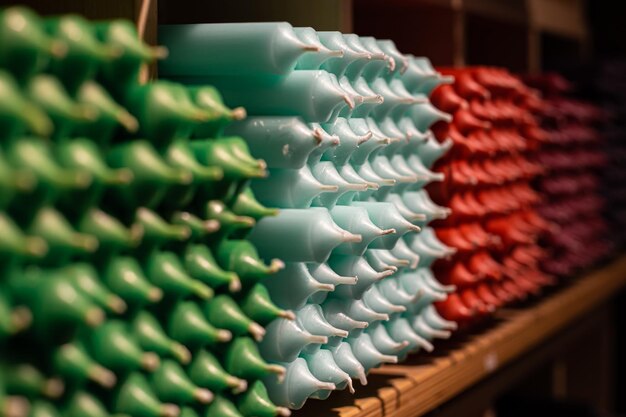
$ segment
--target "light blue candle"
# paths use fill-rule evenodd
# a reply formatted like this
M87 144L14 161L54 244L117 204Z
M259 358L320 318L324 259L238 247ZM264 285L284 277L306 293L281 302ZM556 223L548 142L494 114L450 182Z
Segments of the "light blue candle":
M374 60L364 68L362 74L365 79L369 81L376 80L379 76L383 76L394 70L396 65L395 61L392 57L385 54L379 47L376 42L376 39L372 37L359 37L359 39L364 48L374 56L382 56L385 60Z
M347 341L351 345L353 353L357 359L363 366L366 372L385 363L397 363L399 359L395 356L382 354L382 353L378 351L372 342L371 337L366 333L364 333L355 338L348 338Z
M418 91L426 88L421 87L427 84L428 80L439 78L439 74L434 69L425 70L419 65L414 56L410 55L406 55L409 59L407 68L406 68L405 72L400 75L400 78L409 92L414 94Z
M212 84L221 92L227 105L245 107L249 115L256 116L301 116L306 122L327 122L341 108L352 101L336 80L332 78L328 72L321 70L302 70L293 72L283 77L271 78L260 78L240 77L227 75L207 77L187 77L178 79L188 84Z
M251 153L256 157L264 160L270 168L298 169L304 166L310 155L323 141L322 133L317 129L313 129L308 126L300 119L296 117L250 117L246 119L232 124L226 128L225 133L242 137L247 143Z
M407 152L413 153L418 146L429 137L432 136L432 132L428 131L426 132L422 132L418 130L414 122L411 118L404 116L399 119L396 124L400 130L404 132L406 136L409 140L409 143L403 149L405 156Z
M321 138L321 142L319 146L311 152L307 161L310 166L320 161L324 153L330 148L338 146L340 142L339 136L328 133L326 130L325 131L319 123L308 123L309 127Z
M315 45L318 49L317 53L309 54L305 54L299 57L296 65L296 69L303 70L313 70L320 69L325 62L332 58L342 58L345 52L341 49L331 49L322 44L316 31L310 27L295 27L294 31L297 37L304 43L311 45Z
M283 364L286 370L284 381L279 382L277 378L273 376L267 377L263 381L266 386L270 398L273 403L293 409L300 409L312 393L321 390L335 390L335 384L321 381L314 377L309 370L306 361L302 358L298 358L290 363Z
M429 222L436 219L444 219L450 214L451 210L441 206L436 205L430 198L425 190L420 190L416 191L407 191L401 194L402 200L409 210L422 213L426 216L425 222Z
M325 263L318 263L314 264L307 264L307 267L312 276L318 281L323 283L335 285L355 285L358 280L357 276L343 276L338 274L333 270Z
M346 70L345 74L349 79L354 80L361 76L364 68L373 61L385 61L385 55L367 50L356 34L343 34L344 40L349 47L358 52L363 54L367 54L371 57L366 60L358 60L352 63Z
M285 268L264 281L265 285L272 296L272 300L275 304L284 309L291 309L295 310L303 307L309 297L318 292L329 292L335 290L335 286L331 284L319 282L311 275L306 265L301 262L290 262L285 264Z
M340 50L344 52L343 57L334 58L327 61L322 65L322 69L324 69L335 74L336 76L341 77L345 72L349 65L358 60L371 60L371 55L363 51L359 51L355 50L348 45L340 32L332 32L320 31L322 32L317 32L320 42L328 48L334 50Z
M343 338L348 336L348 331L340 329L331 325L324 317L323 312L320 306L316 304L307 304L297 311L295 313L297 322L302 328L310 333L330 337L339 337Z
M389 321L389 315L385 313L379 313L367 307L363 300L339 298L329 298L324 303L322 307L325 312L332 311L339 311L343 313L354 320L367 322L369 324L376 321Z
M419 292L413 293L408 293L394 277L380 282L377 286L383 296L392 303L398 305L409 306L417 301L421 295Z
M364 258L359 256L341 255L333 255L329 260L329 264L334 270L343 275L354 275L358 277L358 281L355 285L347 286L340 286L336 288L334 295L340 297L358 299L362 298L364 292L377 282L383 280L393 274L394 271L386 270L378 271L374 270Z
M416 232L421 230L419 227L414 225L405 219L398 211L393 204L382 202L370 202L354 201L353 205L364 208L368 213L370 220L381 229L395 229L396 233L383 236L379 239L374 240L369 247L375 249L390 249L394 247L399 238L411 231Z
M350 332L368 327L369 323L364 320L358 320L351 317L345 312L343 307L338 303L336 299L326 300L321 307L324 314L325 319L334 327Z
M374 285L367 290L363 295L363 300L368 307L376 312L391 315L397 313L401 313L407 310L405 306L392 304L391 302L384 297L376 285Z
M312 374L321 381L333 383L338 391L347 388L352 395L355 392L350 375L341 369L334 360L332 352L324 349L321 349L313 353L304 353L302 356L305 360ZM309 397L317 399L327 399L331 392L330 390L318 390Z
M417 272L418 274L418 279L422 281L425 285L437 291L443 292L448 294L452 293L456 290L456 286L452 285L443 285L435 278L434 274L430 269L426 268L418 268Z
M268 258L279 256L286 261L316 262L321 263L325 262L334 248L342 243L349 242L357 242L361 240L361 236L355 235L340 228L334 223L327 209L323 208L311 208L306 210L290 209L282 209L277 216L262 218L252 230L249 236L250 241L257 247L261 256Z
M377 195L375 196L380 200L391 203L396 207L403 217L412 223L419 225L424 222L428 218L425 214L418 212L413 211L406 206L404 202L403 197L401 197L408 193L404 192L402 195L395 193L387 193L384 197Z
M293 70L298 59L308 52L315 53L319 51L318 46L304 42L297 37L289 23L283 22L264 22L262 23L240 23L165 25L159 26L159 41L169 49L169 56L159 65L159 73L167 76L190 75L202 76L211 75L227 75L285 74Z
M398 316L383 324L391 337L398 342L405 341L410 342L406 348L406 351L414 351L418 349L423 349L430 353L434 348L432 343L415 332L406 318Z
M411 321L411 325L415 332L424 338L428 340L441 339L447 339L451 337L452 332L448 330L441 330L430 327L426 322L422 315L416 315Z
M351 232L362 236L362 241L358 243L345 243L337 247L334 253L349 254L360 256L363 254L372 241L380 237L388 234L395 233L395 229L380 229L370 221L369 217L366 210L360 207L344 206L335 206L330 212L332 218L340 227Z
M331 346L327 347L332 353L336 363L342 370L350 375L354 379L358 379L362 385L367 385L367 379L365 370L361 364L354 355L350 346L347 342L342 342L336 346Z
M410 250L402 238L396 244L390 251L393 256L397 258L406 260L410 262L407 268L412 270L416 269L419 262L419 255Z
M296 359L304 347L310 344L324 344L328 342L328 336L314 335L301 328L297 322L278 317L266 326L266 333L259 345L259 350L264 359L268 361L279 362L290 362Z
M362 77L359 77L351 81L354 90L364 97L363 103L352 113L352 117L368 117L373 110L375 108L384 103L385 98L381 95L373 91L366 80Z
M380 353L388 355L395 355L402 351L409 346L409 342L404 340L400 342L393 340L387 331L384 324L381 322L375 322L366 331L368 335L369 335L374 346Z
M421 315L426 323L431 327L436 329L453 331L457 329L458 325L454 322L443 319L439 314L434 306L430 305L423 310Z
M322 193L313 200L313 206L327 207L331 211L339 199L348 192L355 193L369 189L366 183L351 183L347 181L341 176L332 162L328 161L321 161L311 167L311 171L314 177L321 183L325 185L337 187L337 191L332 193Z
M320 182L313 176L308 166L306 165L296 170L288 169L270 169L270 174L267 179L262 179L251 182L251 187L255 195L262 204L266 206L285 208L305 208L310 207L314 199L323 193L336 193L340 188L336 185L327 185Z
M383 270L387 269L395 272L408 266L410 262L407 260L399 259L395 257L391 254L390 250L382 249L368 249L364 255L370 265L377 270Z
M392 72L391 75L400 75L404 73L407 69L409 65L409 57L401 53L397 48L395 44L392 40L386 39L383 40L377 39L376 42L380 49L387 55L391 57L395 60L395 71Z
M373 182L368 181L361 177L355 170L351 165L345 165L340 167L339 168L339 172L342 177L348 181L352 183L364 183L367 187L367 191L372 192L380 188L378 184ZM337 203L340 205L350 205L355 198L358 194L362 194L364 192L356 193L349 192L344 194L338 199Z
M428 130L434 123L441 121L448 123L452 120L452 116L437 109L429 103L417 103L409 108L406 115L414 121L416 126L419 131L424 132Z
M437 139L432 136L429 136L428 139L423 142L417 147L417 151L418 155L425 166L429 168L432 167L433 163L440 158L451 149L453 142L450 138L446 138L441 144Z
M334 123L328 124L322 124L322 126L326 131L339 137L340 141L339 145L333 148L328 149L323 155L323 159L331 161L338 166L345 165L348 161L355 150L361 145L367 142L372 136L371 130L360 134L355 132L351 127L346 118L338 118Z

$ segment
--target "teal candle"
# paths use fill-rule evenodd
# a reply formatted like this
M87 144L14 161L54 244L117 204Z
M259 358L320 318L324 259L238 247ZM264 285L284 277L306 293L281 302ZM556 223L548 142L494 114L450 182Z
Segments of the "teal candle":
M413 55L406 55L408 58L408 64L404 73L400 74L400 78L409 92L416 94L417 91L425 90L430 81L438 78L439 76L436 71L428 69L424 70Z
M352 114L352 117L368 117L376 107L384 103L385 98L381 95L376 93L370 86L366 80L362 77L359 77L351 81L354 90L364 97L364 101L362 105L357 108Z
M375 240L371 243L370 248L375 249L390 249L394 247L398 239L409 232L416 232L421 230L419 227L414 225L405 219L398 211L393 204L381 202L371 202L353 202L355 206L364 208L368 213L370 220L381 229L395 229L396 233L385 235L380 238Z
M372 137L372 133L368 130L362 134L357 134L350 126L347 119L343 118L338 118L334 123L328 124L323 124L322 126L326 131L339 137L340 141L338 146L328 149L324 154L323 159L331 161L338 166L345 165L349 160L353 152L361 145L367 142Z
M386 55L378 45L375 38L371 37L366 37L360 36L359 40L365 49L370 52L373 57L381 57L384 59L374 60L364 68L362 74L365 79L371 82L379 77L387 75L395 70L396 64L394 59L390 56Z
M361 235L355 235L340 228L334 223L327 209L323 208L311 208L306 210L290 209L281 210L278 216L262 218L252 230L249 236L250 241L257 247L261 256L267 258L280 255L282 260L289 261L314 262L322 263L329 257L332 250L341 243L350 242L357 242L361 240Z
M278 318L270 323L266 328L266 333L263 339L259 344L259 351L265 360L276 362L290 362L294 361L305 347L310 344L324 344L328 342L328 336L312 334L304 329L295 321L288 320L283 318Z
M409 341L396 341L390 336L382 322L378 322L372 324L367 330L367 334L368 334L374 347L381 353L387 355L396 355L409 346Z
M285 268L263 282L272 295L272 301L281 308L288 309L298 309L304 306L308 298L319 292L327 292L334 291L335 287L333 284L321 283L314 278L305 264L301 262L290 262L285 265Z
M338 185L324 184L317 180L313 175L309 166L306 165L296 170L288 169L270 169L270 176L266 179L253 181L251 185L252 190L262 204L269 206L285 208L305 208L310 207L315 198L324 193L336 193L339 189Z
M308 126L296 117L251 117L232 124L226 128L225 133L242 137L247 143L251 153L256 157L264 160L270 168L297 169L303 167L313 151L320 146L323 140L321 129L315 129Z
M345 286L340 286L336 288L335 293L338 296L348 298L360 299L366 290L377 282L393 274L395 271L388 270L376 271L362 256L338 255L333 255L329 260L329 266L341 275L353 275L358 277L358 281L355 285Z
M400 305L396 305L390 302L384 296L380 291L377 286L374 285L364 292L363 296L363 300L366 306L372 310L378 313L386 314L391 315L397 313L401 313L407 310L404 306Z
M456 323L451 321L446 320L441 317L434 306L430 305L423 309L421 316L428 325L432 328L443 330L456 330L458 327Z
M420 292L409 293L405 289L395 277L381 281L378 285L378 288L383 296L392 303L398 305L409 306L420 298L421 294Z
M414 224L419 225L428 219L427 215L420 212L413 211L407 207L404 201L403 196L407 193L403 193L402 195L394 193L389 193L383 196L376 195L377 198L382 201L392 203L397 209L404 218Z
M416 103L407 110L407 116L409 117L414 121L416 126L419 131L424 132L429 129L431 125L437 122L442 121L449 123L452 119L452 116L437 109L429 103Z
M424 338L428 340L439 339L447 339L451 337L452 333L450 330L442 330L434 328L428 325L425 320L423 316L417 314L411 321L411 325L415 332Z
M300 308L296 313L296 320L300 327L310 333L330 337L348 337L348 331L332 326L324 317L322 308L316 304L308 304Z
M301 69L308 70L319 69L324 63L332 58L342 58L344 55L344 50L340 49L331 49L322 44L315 30L310 27L298 27L293 29L297 37L304 43L316 46L319 50L313 54L305 54L300 57L299 58L296 64L296 69L303 70Z
M337 300L333 299L334 300L328 300L321 306L324 314L325 318L332 326L348 332L367 328L369 324L368 322L354 319L348 315L342 305Z
M292 363L285 364L286 372L284 382L279 383L276 377L268 377L264 379L270 399L276 404L288 407L292 409L300 409L304 404L310 395L319 390L335 390L335 384L330 382L323 382L316 378L309 370L306 361L302 358L296 358Z
M349 375L338 366L333 357L332 352L324 349L321 349L313 353L305 353L301 356L306 362L311 373L318 379L324 382L334 383L336 390L342 390L347 387L351 395L355 392L350 375ZM310 398L321 399L327 399L332 390L319 390L310 395Z
M396 258L392 255L390 250L382 249L368 249L364 255L370 265L374 268L378 270L383 270L387 269L391 270L395 272L410 265L410 261Z
M368 325L376 321L388 321L390 316L384 313L379 313L367 307L363 300L339 298L329 298L323 303L322 308L327 315L333 312L339 312L349 317L354 320L368 323Z
M347 339L348 342L352 348L352 352L357 359L363 366L366 372L385 363L397 363L399 359L395 356L382 354L382 353L378 351L372 342L371 338L366 332L356 337L351 337Z
M404 241L401 239L396 242L396 244L390 251L393 256L399 259L404 260L408 260L409 264L407 268L413 270L417 268L419 261L419 256L410 249Z
M211 84L218 88L228 105L245 107L249 115L258 116L301 116L306 122L326 122L344 106L351 103L350 97L339 85L336 79L327 72L322 70L303 70L293 72L283 77L275 78L243 78L229 75L209 77L187 77L179 79L189 84ZM315 100L310 99L315 96Z
M333 32L322 31L317 33L318 37L323 45L330 49L343 51L343 56L331 59L327 61L322 65L322 69L324 69L335 74L337 77L341 77L349 66L357 60L363 60L367 62L371 59L371 55L367 52L362 50L356 50L349 46L340 32L332 31Z
M324 153L329 149L335 147L339 145L340 141L339 137L336 135L332 135L322 128L322 126L318 123L309 123L308 125L316 134L321 140L321 142L318 147L313 150L309 155L307 163L311 166L320 161Z
M216 75L229 75L286 74L293 70L299 58L308 52L317 53L320 49L316 45L303 42L296 34L290 24L285 22L269 22L265 23L235 23L180 25L160 25L159 30L159 39L170 51L170 56L159 65L159 72L166 76L193 75L197 76Z
M367 380L366 373L364 368L354 355L350 346L347 342L342 342L335 346L329 346L327 347L332 353L336 363L342 370L350 375L354 379L358 379L362 385L367 385Z
M410 351L414 351L421 348L430 353L434 348L431 342L421 336L414 331L407 319L400 316L396 316L384 324L386 329L391 337L398 342L403 341L408 341L409 343L405 350Z
M348 46L356 51L363 54L367 54L371 58L366 60L364 59L358 60L352 63L347 69L345 74L350 80L354 80L361 76L364 68L373 62L384 60L385 58L384 54L382 54L368 50L361 42L359 37L354 34L343 34L343 38Z
M342 177L333 163L328 161L321 161L311 167L311 171L314 177L324 185L337 187L337 192L322 193L313 200L313 206L327 207L331 211L337 203L337 201L347 193L356 193L367 190L368 186L364 182L355 183L351 183L347 181Z
M395 70L390 74L394 75L403 74L407 69L409 65L409 57L401 53L397 48L395 44L392 40L386 39L383 40L377 39L376 42L379 48L387 55L393 58L395 62Z
M345 243L340 245L335 249L335 253L359 255L363 254L372 241L380 237L388 234L395 233L395 229L381 229L371 222L367 212L363 207L341 206L336 206L330 210L331 216L337 225L342 228L351 232L362 236L361 242L357 243Z

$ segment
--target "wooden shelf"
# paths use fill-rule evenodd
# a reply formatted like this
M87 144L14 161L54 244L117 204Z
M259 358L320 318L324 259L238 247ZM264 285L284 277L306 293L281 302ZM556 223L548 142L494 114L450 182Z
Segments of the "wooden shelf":
M358 388L355 396L340 392L323 402L312 400L301 410L294 413L294 417L315 416L360 417L415 417L422 416L538 346L605 303L626 286L626 255L602 268L576 280L566 287L531 306L525 308L502 310L495 319L496 323L480 334L466 335L462 341L439 344L434 352L435 356L424 353L416 355L403 364L382 367L370 373L370 386Z

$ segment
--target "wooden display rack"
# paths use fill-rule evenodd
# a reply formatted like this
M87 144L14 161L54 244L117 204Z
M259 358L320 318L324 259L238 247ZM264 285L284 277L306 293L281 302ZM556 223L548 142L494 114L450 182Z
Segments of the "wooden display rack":
M544 344L564 329L576 323L604 304L626 286L626 255L610 264L576 280L569 285L535 304L524 308L503 310L498 313L491 328L477 335L466 335L460 343L443 343L436 347L435 353L444 351L433 358L428 353L419 354L402 364L385 366L372 372L370 379L373 387L357 388L356 397L342 392L323 402L310 401L302 410L294 413L294 417L317 416L356 417L417 417L425 414L513 362L520 361L523 355Z

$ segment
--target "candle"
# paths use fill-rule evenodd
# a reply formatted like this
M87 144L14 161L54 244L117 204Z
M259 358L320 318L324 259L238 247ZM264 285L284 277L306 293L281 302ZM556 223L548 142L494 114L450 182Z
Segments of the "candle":
M352 105L349 97L334 78L328 72L321 70L299 70L278 78L245 78L228 75L209 77L181 78L185 83L193 85L211 83L220 90L227 104L238 105L245 107L249 115L258 116L299 116L308 122L326 122L345 105ZM315 96L315 100L310 99Z
M362 257L358 256L342 255L336 255L332 256L329 260L329 265L334 270L343 275L353 275L358 277L357 284L349 286L341 286L336 289L334 294L341 297L358 299L362 298L363 294L374 284L393 274L394 271L388 270L377 271Z
M409 342L405 340L398 342L391 338L384 325L381 321L373 324L367 329L367 333L373 345L381 354L394 356L397 355L409 346Z
M286 309L298 309L303 307L309 297L319 292L332 292L335 288L334 284L322 283L316 280L311 274L304 263L300 262L291 262L286 264L286 268L264 281L265 287L269 290L272 295L272 300L279 306Z
M344 242L358 242L362 239L360 235L355 235L340 228L334 223L327 209L323 208L311 208L306 210L292 209L283 209L277 216L265 218L259 221L249 236L250 241L259 247L259 252L263 258L271 257L275 254L281 254L283 260L288 261L317 262L324 262L330 255L332 249ZM275 239L270 237L275 235L279 230L283 239Z
M355 243L344 243L335 248L334 253L359 255L363 254L372 241L384 235L395 233L395 229L381 229L370 221L367 211L363 207L341 206L336 206L330 210L331 216L338 226L354 234L358 234L362 236L361 242Z
M383 354L376 349L370 337L366 332L356 337L351 337L347 339L352 348L352 352L357 359L363 366L366 372L385 363L397 363L399 359L395 356Z
M301 356L306 362L311 374L321 381L331 383L335 385L335 390L342 390L347 387L351 394L355 393L351 377L337 365L331 352L325 349L321 349L313 353L306 353ZM332 390L318 390L310 395L310 398L319 399L327 399Z
M172 402L176 404L185 404L190 403L209 404L213 399L213 393L207 389L196 386L189 378L181 367L175 362L171 360L165 360L163 364L150 376L150 383L155 393L160 400Z
M362 385L367 385L367 377L364 368L354 355L350 346L347 342L342 342L335 346L328 346L328 350L330 350L337 365L345 372L349 374L351 378L359 380Z
M295 68L299 70L307 70L320 69L323 64L332 58L342 58L345 53L343 49L330 49L323 44L314 29L310 27L304 27L300 28L294 28L297 37L304 43L309 45L313 45L318 48L318 52L311 54L305 54L298 58Z
M321 335L312 334L300 327L296 321L280 318L275 320L266 327L267 334L259 344L259 349L264 359L276 362L290 362L294 361L305 347L310 344L324 344L328 342L328 337Z
M238 378L227 373L219 362L216 357L211 354L208 350L202 349L194 354L193 359L188 368L188 374L190 379L196 384L201 387L207 388L213 392L220 392L229 390L236 394L246 391L248 387L247 381Z
M145 377L139 373L131 373L125 380L118 389L113 402L113 410L118 413L122 413L146 417L174 417L179 415L180 410L178 406L173 404L160 402L150 387Z
M240 75L273 74L284 75L293 70L299 58L306 53L318 53L319 47L314 44L306 43L300 40L289 23L283 22L265 22L261 23L236 23L177 25L160 25L159 30L159 39L170 51L169 57L161 63L159 68L161 73L168 76L187 75L220 75L231 74Z
M185 346L168 337L164 330L156 319L149 313L145 311L140 311L133 319L130 328L139 345L145 350L157 353L161 357L173 357L183 364L187 364L191 359L191 354Z

